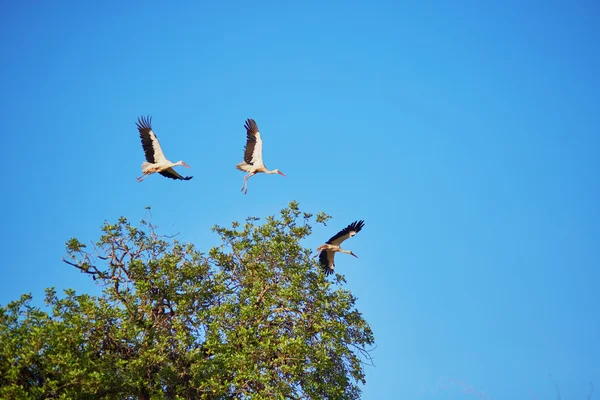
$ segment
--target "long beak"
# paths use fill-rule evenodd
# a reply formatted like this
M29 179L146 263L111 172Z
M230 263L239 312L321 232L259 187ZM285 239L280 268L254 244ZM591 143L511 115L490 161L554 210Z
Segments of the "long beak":
M286 175L284 173L280 172L279 173L279 174L285 177Z
M353 253L350 254L356 258L359 258Z
M188 164L184 163L182 163L182 165L188 168L191 168Z

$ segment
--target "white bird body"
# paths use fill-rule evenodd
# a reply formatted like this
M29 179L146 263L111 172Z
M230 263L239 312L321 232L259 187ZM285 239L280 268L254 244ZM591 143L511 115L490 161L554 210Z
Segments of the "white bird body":
M334 258L336 252L338 252L351 255L358 258L352 251L343 249L341 247L341 243L357 234L364 226L364 221L360 220L352 223L329 239L326 243L317 247L317 249L320 264L326 275L333 274L335 266Z
M270 170L265 167L262 158L262 139L256 123L253 119L247 119L244 126L247 131L247 142L244 151L244 161L237 164L236 169L249 173L244 178L242 189L245 195L247 192L247 179L258 173L273 174L277 174L285 176L279 169Z
M151 117L141 117L136 124L139 132L142 145L145 155L147 161L143 162L141 166L143 175L137 178L138 182L142 181L148 176L157 172L164 176L173 179L188 180L193 177L183 177L172 168L176 166L182 166L190 168L184 161L178 161L174 163L167 159L163 153L159 142L151 127Z
M350 252L346 250L344 250L338 245L324 244L317 247L317 251L320 252L326 250L324 251L343 252Z
M165 159L160 162L155 163L143 162L142 165L142 172L147 175L165 170L172 167L177 166L184 166L183 161L179 161L175 163Z

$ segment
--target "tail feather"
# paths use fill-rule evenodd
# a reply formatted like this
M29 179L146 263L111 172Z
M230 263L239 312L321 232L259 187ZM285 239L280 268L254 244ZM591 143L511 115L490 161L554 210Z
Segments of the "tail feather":
M147 162L143 162L141 166L143 173L144 171L144 170L152 165L151 163Z
M241 171L249 172L249 168L251 167L253 167L245 162L241 162L236 165L236 168Z

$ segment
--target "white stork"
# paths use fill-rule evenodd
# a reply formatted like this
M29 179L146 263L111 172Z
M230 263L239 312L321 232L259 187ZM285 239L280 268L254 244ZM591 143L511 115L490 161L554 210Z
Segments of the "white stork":
M166 177L177 180L190 180L192 176L184 177L175 171L172 167L177 166L182 166L190 168L184 161L180 161L173 163L166 158L163 153L161 147L157 138L151 127L151 116L145 117L141 116L138 120L137 125L140 136L143 149L145 153L145 157L147 161L142 163L142 169L143 175L137 178L138 183L142 181L148 176L157 172Z
M244 152L244 161L237 164L235 168L248 173L244 178L243 186L241 190L246 194L248 189L247 179L258 173L274 174L278 174L285 176L279 169L268 170L263 163L262 156L262 140L256 122L252 119L247 119L244 126L247 131L247 140Z
M320 263L326 275L333 274L335 265L334 260L335 253L338 252L348 254L358 258L351 250L345 250L340 247L345 240L354 236L364 227L364 221L360 220L352 223L329 239L326 244L320 245L317 249Z

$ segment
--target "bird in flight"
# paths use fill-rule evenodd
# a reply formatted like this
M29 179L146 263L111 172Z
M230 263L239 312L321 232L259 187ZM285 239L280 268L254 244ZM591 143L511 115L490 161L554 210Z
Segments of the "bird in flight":
M365 221L361 220L352 223L333 236L324 244L319 246L317 249L320 264L327 276L333 273L335 265L334 260L335 253L338 252L351 255L358 258L352 251L342 249L341 244L347 239L352 237L362 230Z
M151 124L151 116L145 117L141 116L136 123L139 132L143 149L145 153L146 162L142 162L142 170L143 174L137 178L138 183L142 181L148 176L157 172L166 177L177 180L190 180L193 176L184 177L173 169L174 166L182 166L190 168L184 161L180 161L173 163L166 158L163 153L158 139L152 129Z
M262 156L262 140L256 122L252 119L247 119L244 126L247 132L247 140L244 152L244 161L237 164L236 169L249 173L244 176L243 186L241 190L246 194L248 189L247 179L258 173L274 174L278 174L285 176L279 169L268 170L263 163Z

